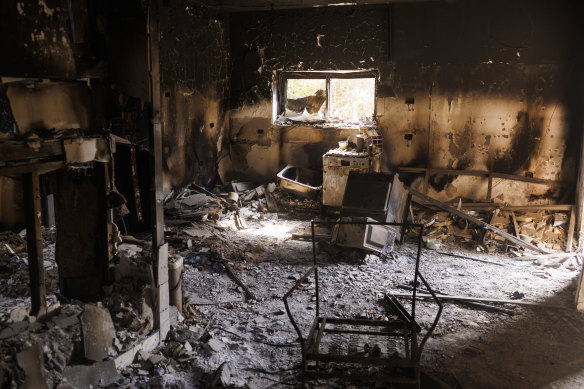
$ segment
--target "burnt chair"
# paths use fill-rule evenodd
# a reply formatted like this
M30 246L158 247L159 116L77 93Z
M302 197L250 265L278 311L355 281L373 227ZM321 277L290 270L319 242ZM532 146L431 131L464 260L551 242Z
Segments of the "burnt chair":
M312 221L313 265L283 297L287 314L297 334L301 345L302 361L302 378L303 388L307 378L334 378L363 381L385 384L400 384L420 388L420 361L424 346L434 330L440 318L443 306L428 283L420 273L420 256L422 248L423 224L387 223L371 221L338 221L334 222ZM407 311L396 298L386 292L385 299L393 311L392 320L381 320L331 317L320 316L320 296L318 272L317 247L315 232L315 226L324 226L333 227L340 224L367 224L399 227L404 231L405 226L417 232L417 250L413 280L411 311ZM304 336L297 321L293 316L287 299L314 273L316 301L315 313L308 335ZM392 342L396 345L403 343L404 351L401 356L397 352L390 356L388 351L383 355L378 348L375 353L354 351L341 352L337 349L325 351L321 350L326 338L339 335L355 341L381 338L388 343ZM416 306L419 281L423 284L432 297L438 307L434 321L422 337L421 328L416 321Z

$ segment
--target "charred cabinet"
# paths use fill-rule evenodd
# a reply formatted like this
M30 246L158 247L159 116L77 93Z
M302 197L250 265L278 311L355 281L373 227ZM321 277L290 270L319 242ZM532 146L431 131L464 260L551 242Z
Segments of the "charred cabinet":
M323 157L323 205L326 210L331 212L340 209L342 202L349 173L353 171L365 173L372 172L378 172L380 164L380 155L371 155L366 152L346 151L338 149L334 149L327 152Z

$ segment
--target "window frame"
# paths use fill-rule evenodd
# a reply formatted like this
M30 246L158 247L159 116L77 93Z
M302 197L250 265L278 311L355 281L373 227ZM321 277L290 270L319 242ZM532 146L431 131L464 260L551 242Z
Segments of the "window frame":
M375 80L373 120L376 125L377 119L377 96L379 80L379 71L374 69L366 70L350 70L336 71L332 70L326 71L276 71L274 75L273 100L273 123L276 123L278 117L286 114L287 92L289 79L326 79L326 102L325 127L330 118L331 108L330 102L331 96L331 79L345 79L372 78ZM344 122L348 125L354 124L350 122ZM307 122L306 125L315 125Z

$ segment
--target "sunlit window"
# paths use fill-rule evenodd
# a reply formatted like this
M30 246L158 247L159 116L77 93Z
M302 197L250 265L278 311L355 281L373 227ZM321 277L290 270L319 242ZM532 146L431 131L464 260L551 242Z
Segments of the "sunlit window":
M375 73L371 71L365 72L282 72L279 78L275 104L276 114L275 121L281 124L292 123L318 123L362 125L374 124L375 116L375 92L376 82Z
M330 85L330 117L351 122L355 122L372 120L374 114L375 98L375 78L339 79L331 78Z

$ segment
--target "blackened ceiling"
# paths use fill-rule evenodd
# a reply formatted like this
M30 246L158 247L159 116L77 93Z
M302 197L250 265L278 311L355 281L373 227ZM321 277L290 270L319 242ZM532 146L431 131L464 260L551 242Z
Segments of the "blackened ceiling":
M208 6L226 12L237 12L263 10L290 9L320 7L327 7L353 5L384 4L395 3L406 3L436 1L440 0L340 0L336 1L318 0L207 0L203 2Z

